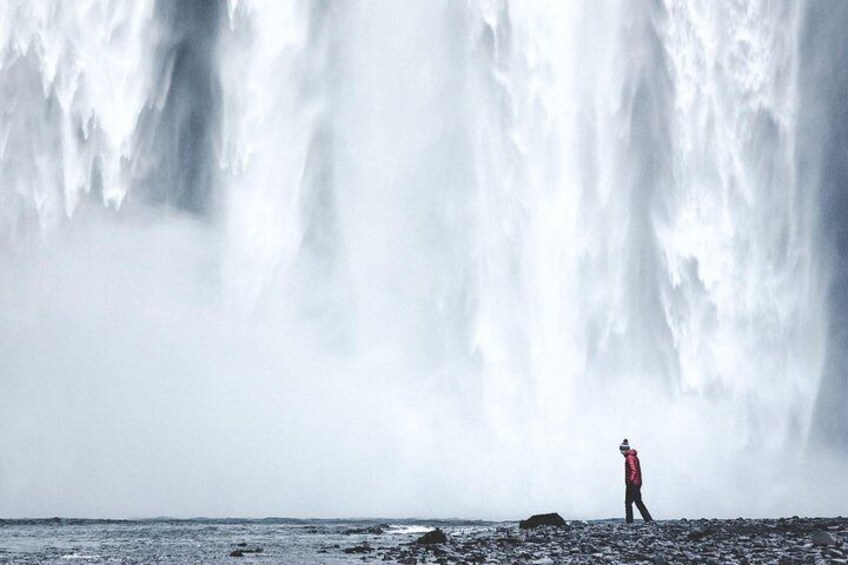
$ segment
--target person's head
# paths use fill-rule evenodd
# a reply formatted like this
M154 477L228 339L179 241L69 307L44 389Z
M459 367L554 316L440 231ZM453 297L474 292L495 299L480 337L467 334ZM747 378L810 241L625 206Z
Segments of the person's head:
M630 446L628 441L629 440L625 438L619 447L620 453L624 456L628 455L627 454L630 450Z

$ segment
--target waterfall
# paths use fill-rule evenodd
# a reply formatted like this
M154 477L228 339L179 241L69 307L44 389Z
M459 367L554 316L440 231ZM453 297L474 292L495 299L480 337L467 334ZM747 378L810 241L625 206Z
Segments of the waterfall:
M162 1L89 0L78 2L5 0L0 5L0 350L0 425L17 431L0 439L11 461L0 465L0 499L14 513L237 515L436 515L508 517L554 503L576 516L607 517L620 509L618 442L628 436L643 454L648 493L669 516L834 513L844 505L824 479L845 460L823 447L845 426L840 224L842 178L830 165L844 147L834 115L847 80L836 71L838 34L820 28L848 16L841 8L763 1L613 4L496 1L338 2L284 0ZM770 486L775 466L785 465L786 481ZM690 500L694 474L699 477L698 502ZM69 488L81 494L61 501L59 493Z

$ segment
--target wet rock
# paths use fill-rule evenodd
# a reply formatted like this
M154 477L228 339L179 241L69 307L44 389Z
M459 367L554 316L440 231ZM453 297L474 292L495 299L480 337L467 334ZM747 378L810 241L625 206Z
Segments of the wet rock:
M416 540L415 544L422 544L427 545L444 543L447 542L447 536L441 529L437 528L434 530L426 533Z
M254 554L261 553L264 551L262 547L252 548L248 548L246 543L243 542L236 545L239 549L234 550L230 553L230 557L243 557L247 554Z
M369 553L373 551L373 549L367 542L360 545L346 548L342 551L347 554L360 554Z
M540 514L532 516L526 520L522 520L519 524L520 529L531 529L545 526L566 527L566 521L557 513L549 513L545 514Z
M380 535L386 532L391 527L387 524L379 524L360 528L349 528L342 532L346 535L350 535L357 534Z
M838 540L830 533L820 529L813 531L812 537L812 541L815 546L825 546L838 545Z
M697 541L702 539L713 534L713 530L709 528L699 528L694 530L688 534L688 538L693 541Z

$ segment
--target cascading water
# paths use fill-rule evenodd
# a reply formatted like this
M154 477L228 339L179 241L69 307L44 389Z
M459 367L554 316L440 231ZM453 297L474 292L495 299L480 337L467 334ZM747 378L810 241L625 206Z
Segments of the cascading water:
M617 515L621 497L618 443L625 435L641 448L653 510L660 516L835 513L847 502L824 480L845 461L817 448L846 423L839 348L841 248L829 240L842 232L821 208L840 201L841 177L828 176L824 155L839 155L838 134L813 135L839 101L809 83L810 76L844 90L846 79L826 74L828 37L815 24L847 11L770 2L579 4L555 2L311 2L255 0L220 2L4 0L0 9L0 430L0 500L9 515L451 515L506 518L553 506L577 518Z

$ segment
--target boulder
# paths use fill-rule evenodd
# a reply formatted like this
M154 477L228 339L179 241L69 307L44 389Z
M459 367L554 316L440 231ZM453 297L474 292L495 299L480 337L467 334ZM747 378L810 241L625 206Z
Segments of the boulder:
M688 539L694 541L699 541L705 538L714 534L713 529L708 527L704 528L697 528L692 531L687 535Z
M360 545L352 547L346 548L343 551L348 554L355 554L368 553L374 550L367 542Z
M543 526L547 526L566 527L566 521L557 513L550 513L534 515L527 519L520 521L519 526L522 529L531 529Z
M441 529L437 528L435 530L425 533L424 535L417 539L415 543L420 544L424 544L428 545L433 544L443 543L447 542L447 536Z
M264 551L262 547L252 548L246 548L247 543L241 543L237 544L240 549L233 550L230 554L231 557L243 557L247 554L256 554L261 553Z
M812 541L815 546L825 546L838 545L838 540L830 533L820 529L814 531L812 535Z

